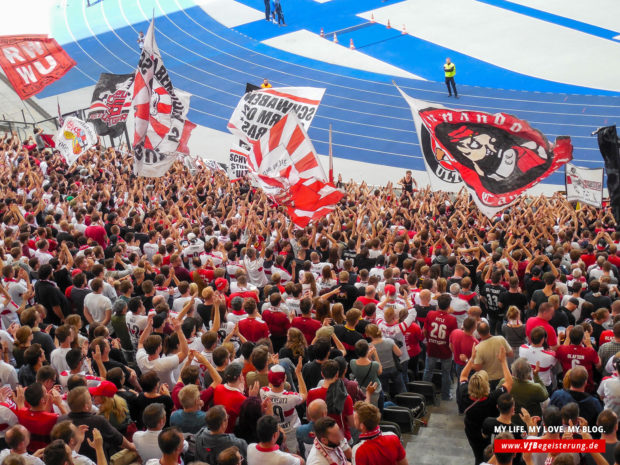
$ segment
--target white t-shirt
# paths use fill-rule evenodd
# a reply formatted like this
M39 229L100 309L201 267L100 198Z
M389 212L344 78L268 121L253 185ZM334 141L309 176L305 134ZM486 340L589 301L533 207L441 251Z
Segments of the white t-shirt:
M144 315L136 315L129 311L125 314L125 319L128 330L132 344L133 344L136 348L140 337L142 333L146 327L148 320L148 316Z
M306 461L306 465L328 465L342 463L346 458L343 452L351 448L344 437L339 446L340 450L332 449L326 449L328 457L327 459L314 445L306 445L306 449L310 449Z
M71 371L66 361L66 355L72 348L60 348L60 347L53 350L50 355L50 363L53 368L59 373L63 371Z
M104 321L106 314L106 310L112 310L112 304L110 299L102 294L98 294L93 292L87 295L84 300L84 307L86 307L90 313L94 321L99 324Z
M136 361L139 367L142 372L150 371L154 371L157 373L162 384L168 384L169 389L176 384L176 379L173 379L173 373L180 363L179 356L176 354L159 358L154 360L149 360L148 355L143 348L137 351L136 357Z
M26 465L45 465L42 460L28 453L21 454L16 454L21 456L24 460ZM7 448L1 451L0 452L0 463L2 463L7 456L11 454L11 450Z
M300 465L300 460L292 455L279 450L278 445L271 449L264 449L259 444L253 443L247 446L247 465ZM156 465L147 463L146 465Z
M243 265L245 266L248 276L248 282L258 287L263 287L268 284L268 282L263 265L264 261L262 258L258 258L255 260L250 260L247 256L243 260Z
M604 377L597 391L598 394L604 402L604 408L614 411L617 415L620 414L620 379L617 375L606 377Z
M287 445L289 451L298 451L297 439L294 430L301 425L301 423L295 407L305 402L303 398L299 393L290 391L274 392L268 387L264 387L260 389L260 397L262 402L269 397L272 401L274 415L278 418L278 424L285 432Z
M16 369L11 364L7 363L0 359L0 386L10 385L13 391L18 383L18 379Z
M145 465L159 465L159 460L163 456L158 444L158 436L161 431L152 431L149 430L145 431L138 431L133 434L133 442L136 447L138 453L142 459L142 463ZM188 447L187 441L184 441L184 453Z
M554 351L547 350L542 347L533 347L525 344L520 346L519 351L519 357L525 358L534 370L537 362L540 362L540 367L539 376L542 382L547 386L551 385L552 381L552 369L558 361Z

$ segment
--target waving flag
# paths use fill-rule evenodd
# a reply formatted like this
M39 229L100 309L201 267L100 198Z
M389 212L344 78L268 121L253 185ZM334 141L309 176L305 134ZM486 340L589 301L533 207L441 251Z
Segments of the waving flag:
M58 132L55 139L56 147L64 158L70 168L80 156L97 143L98 138L92 125L74 117L66 117L64 121L63 125Z
M399 89L411 108L432 188L453 191L460 189L460 181L464 182L480 210L489 217L513 203L521 194L547 177L572 159L572 145L569 137L557 137L555 144L551 144L540 131L533 128L525 121L504 113L491 114L468 110L455 110L409 97Z
M294 223L300 226L306 226L311 220L324 216L333 210L335 205L344 195L328 182L315 149L295 113L291 111L281 119L257 141L252 142L250 153L248 157L249 177L253 180L253 184L261 188L276 203L287 206L290 215Z
M185 118L189 109L190 95L174 89L154 37L154 19L148 29L134 81L133 98L135 124L134 145L134 174L147 177L159 177L164 175L177 158L178 154L189 154L187 142L195 125Z
M105 73L102 73L97 84L94 89L90 107L88 113L87 120L93 123L98 135L103 136L108 135L114 138L119 137L125 129L127 119L131 109L134 74L125 74L121 75Z
M596 208L602 208L604 168L588 168L575 165L571 163L567 163L565 167L566 173L566 197L569 202L573 201L590 205Z
M617 133L617 129L614 124L613 126L602 127L593 133L597 135L600 152L604 160L605 167L607 174L607 183L612 213L617 224L620 224L620 139Z
M76 63L60 46L55 39L49 38L45 35L18 35L14 36L0 36L0 64L15 91L22 100L28 99L41 91L50 84L64 76Z

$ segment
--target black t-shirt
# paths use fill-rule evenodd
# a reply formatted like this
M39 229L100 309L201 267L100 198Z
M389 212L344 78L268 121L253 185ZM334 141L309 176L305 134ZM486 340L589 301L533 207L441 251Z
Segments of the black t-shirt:
M298 363L299 357L296 357L293 353L291 349L287 347L283 347L279 350L278 355L280 360L284 359L282 358L289 358L295 366ZM304 350L304 354L302 357L302 365L306 363L308 360L307 348L305 349Z
M541 289L534 291L534 292L531 297L531 302L532 300L535 304L535 308L534 306L533 312L537 313L539 306L543 303L548 302L548 297L544 292L542 289Z
M321 371L321 364L316 361L313 361L303 366L302 371L302 375L308 390L315 388L318 384L322 378Z
M496 417L488 417L483 421L482 428L482 434L487 438L492 438L498 434L502 432L508 432L512 433L515 439L523 439L525 438L516 431L520 431L521 425L518 425L512 422L508 424L498 421Z
M170 396L162 395L153 398L144 396L144 393L140 393L136 399L136 403L138 407L138 412L143 412L146 407L151 404L155 403L159 403L163 404L166 412L166 425L164 426L169 426L170 416L174 408L174 404L172 399ZM144 425L140 414L137 420L139 430L144 429Z
M526 274L524 278L524 282L525 286L527 300L531 300L532 295L535 291L539 289L543 289L545 286L544 282L540 278L531 276L530 274Z
M487 312L492 315L502 315L505 313L505 309L500 309L499 305L501 294L507 292L505 288L502 285L486 284L483 290L483 295L486 300L486 304Z
M489 417L496 417L500 414L497 408L497 399L503 394L507 392L504 386L491 391L487 397L477 401L471 399L468 392L468 380L460 384L458 393L459 405L461 409L465 411L464 422L466 430L473 436L476 436L482 439L482 425L485 419Z
M54 280L58 285L58 286L63 293L67 288L73 284L70 273L67 269L63 267L59 270L54 272Z
M555 311L553 316L549 323L557 332L558 327L566 328L570 325L575 325L575 320L571 314L570 317L572 317L572 323L569 317L570 312L565 311L562 307Z
M338 338L343 344L347 352L347 358L348 360L355 355L355 346L356 342L363 338L363 335L355 330L348 329L345 325L336 325L334 329L335 333Z
M370 270L375 266L376 260L368 257L362 257L364 256L358 254L355 258L355 262L354 263L358 270L367 269L365 270Z
M47 324L52 324L57 326L61 324L60 320L53 310L53 306L60 306L62 313L66 316L70 309L69 303L64 295L58 287L48 281L39 280L35 285L35 301L46 308L47 314L44 322Z
M510 306L515 306L521 310L521 314L523 318L528 302L526 297L524 294L517 292L505 292L499 295L499 301L502 305L502 313L506 312Z
M358 296L358 290L354 285L346 283L348 284L340 284L330 289L330 291L340 287L340 291L331 298L336 302L342 304L345 310L352 308L354 303Z

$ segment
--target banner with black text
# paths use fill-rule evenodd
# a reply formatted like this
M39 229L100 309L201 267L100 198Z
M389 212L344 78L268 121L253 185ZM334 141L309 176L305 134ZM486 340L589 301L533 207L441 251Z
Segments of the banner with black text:
M579 202L583 204L587 204L597 208L602 208L604 168L598 168L592 169L577 166L571 163L567 163L565 167L566 173L566 195L568 202L572 201Z

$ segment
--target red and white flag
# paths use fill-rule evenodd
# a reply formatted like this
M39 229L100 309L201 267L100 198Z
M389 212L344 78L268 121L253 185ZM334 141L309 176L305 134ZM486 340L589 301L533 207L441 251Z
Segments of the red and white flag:
M25 100L40 92L47 86L64 76L76 63L62 48L55 40L44 35L17 35L13 36L0 36L0 64L12 86L21 99Z
M252 142L252 149L248 157L249 176L257 187L261 187L266 194L277 203L287 207L292 220L297 226L304 226L314 219L325 216L333 210L343 195L333 184L328 183L317 153L294 112L290 112L271 128L257 141Z
M135 109L134 160L134 174L147 177L159 177L164 175L180 154L189 154L187 143L195 125L186 118L189 107L190 94L174 89L154 37L154 19L148 29L134 81L133 98L133 105Z
M286 115L258 140L252 142L252 150L248 158L251 170L267 176L283 175L288 178L291 184L296 183L299 178L315 178L325 181L326 177L317 154L311 141L296 115L291 112Z

